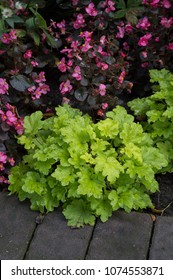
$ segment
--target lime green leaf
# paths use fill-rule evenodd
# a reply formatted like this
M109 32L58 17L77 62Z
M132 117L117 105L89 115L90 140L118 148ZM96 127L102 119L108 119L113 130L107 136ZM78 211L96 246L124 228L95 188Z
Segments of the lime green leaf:
M118 135L119 131L119 124L116 122L114 122L110 119L108 118L103 121L100 121L97 126L100 131L100 135L103 137L104 136L110 139L113 139Z
M58 166L55 170L55 171L50 175L56 179L56 180L61 182L62 186L66 186L75 181L76 177L74 172L74 168L70 167L68 167Z
M107 180L111 183L115 183L116 179L119 177L121 172L123 172L124 169L122 165L120 164L116 158L116 152L111 156L109 155L108 157L109 150L108 152L100 154L96 157L96 159L95 170L96 174L100 172L104 175L103 176L107 177Z
M119 207L119 197L116 190L111 190L108 196L108 198L110 201L112 207L114 211L118 209Z
M139 162L142 163L143 159L142 158L141 148L140 148L134 144L132 143L127 143L125 147L120 150L123 155L124 153L126 157L127 156L129 158L133 158Z
M96 198L100 198L102 195L102 191L105 186L105 184L103 176L100 174L95 174L91 168L87 168L87 166L82 168L81 167L81 171L77 173L78 177L79 177L78 181L79 183L78 190L78 194L82 195L86 195L89 197L93 196Z
M85 225L86 224L93 226L95 222L95 218L90 207L88 203L81 199L77 200L76 198L72 203L67 206L63 211L64 216L65 216L68 221L68 225L74 227L81 227Z
M36 111L36 112L30 115L31 116L26 116L24 120L24 126L25 132L26 134L30 134L33 135L37 133L39 129L41 129L43 125L43 122L41 120L43 116L42 112L40 111Z
M30 194L35 193L39 195L42 195L44 193L45 189L46 179L45 179L42 177L40 177L40 174L36 172L30 171L29 170L26 174L25 182L22 187L22 190Z
M93 198L90 199L91 205L91 209L94 210L97 216L100 217L100 218L102 222L106 222L108 219L112 214L113 209L112 208L110 204L110 202L108 198L106 197L101 200L100 200Z

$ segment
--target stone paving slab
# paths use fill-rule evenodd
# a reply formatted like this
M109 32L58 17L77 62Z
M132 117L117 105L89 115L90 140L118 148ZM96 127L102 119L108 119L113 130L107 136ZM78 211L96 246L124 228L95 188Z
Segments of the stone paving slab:
M29 204L26 202L20 202L16 196L10 196L6 193L1 192L0 195L0 260L16 260L23 259L29 243L36 226L35 219L38 214L39 213L29 210Z
M105 223L98 222L96 225L92 240L87 254L86 259L93 260L135 260L133 259L142 260L147 259L148 250L150 241L153 223L150 216L147 214L132 212L129 214L119 211L118 211Z
M164 217L157 217L157 218L154 230L150 252L149 259L154 260L173 260L173 217L166 217L162 216Z
M46 215L42 224L39 225L36 230L28 252L25 259L44 260L44 259L51 260L53 259L58 260L79 260L84 259L93 231L93 227L89 226L85 226L84 228L75 228L73 229L67 226L67 222L64 217L59 209L53 212Z

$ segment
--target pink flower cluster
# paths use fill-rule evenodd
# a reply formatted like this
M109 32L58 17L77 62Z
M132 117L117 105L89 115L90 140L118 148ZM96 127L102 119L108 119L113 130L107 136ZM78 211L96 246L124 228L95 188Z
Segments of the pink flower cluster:
M0 94L8 94L9 85L8 84L6 81L6 79L0 78Z
M45 72L43 71L38 74L38 75L33 77L34 81L37 84L32 86L27 89L30 94L31 92L31 96L33 100L38 99L40 98L42 94L47 94L50 90L50 86L43 82L47 81L46 80L45 76Z
M151 25L147 17L143 17L145 18L139 19L137 26L136 24L136 27L141 29L144 30L148 30L149 26Z
M144 47L148 45L149 41L152 37L151 33L148 33L143 36L141 37L140 38L138 42L138 45L142 47Z
M14 167L15 161L13 157L8 157L5 153L0 151L0 171L6 170L5 169L5 164L9 163L12 167L13 165Z
M8 165L13 166L15 165L15 161L13 157L11 157L7 156L5 152L0 151L0 170L1 172L5 170L6 170L6 172L7 173L9 172L7 171L8 169L7 170L5 169L9 167L8 166ZM0 184L9 184L9 183L8 179L4 176L2 176L4 175L0 176Z
M1 120L9 125L9 126L14 127L14 128L17 133L17 134L21 135L22 134L24 129L23 126L23 118L19 117L17 114L15 107L10 105L8 102L6 105L6 112L5 112L2 110L0 110L0 112Z
M102 8L105 8L105 11L107 14L111 12L111 11L115 11L116 10L115 6L115 2L108 0L104 1L101 5Z
M95 8L94 2L93 4L92 2L88 5L89 6L85 8L85 10L89 15L94 17L97 16L98 13L96 9Z
M171 28L169 27L173 26L173 17L170 17L169 19L165 17L162 17L161 22L160 20L161 25L167 28Z
M3 44L9 44L17 39L17 35L16 30L12 29L11 29L9 33L4 33L1 35L1 39L0 39Z
M169 9L171 6L170 0L143 0L142 3L143 4L148 5L154 8L156 8L160 6L161 7L165 7L163 8Z

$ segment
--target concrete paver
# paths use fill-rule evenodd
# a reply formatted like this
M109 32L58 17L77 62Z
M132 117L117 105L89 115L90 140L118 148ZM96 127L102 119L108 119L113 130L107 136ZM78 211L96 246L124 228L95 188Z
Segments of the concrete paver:
M36 226L35 219L38 214L39 213L29 210L29 204L26 202L20 202L16 196L8 196L7 193L2 193L1 191L0 196L0 260L12 260L23 259L24 256L31 238Z
M41 218L38 212L31 211L29 208L29 202L19 202L17 196L10 196L6 193L0 192L0 260L36 259L40 260L44 259L67 260L78 260L82 259L95 260L128 260L132 259L141 260L147 259L164 260L173 260L173 217L157 217L156 221L154 224L149 214L133 212L128 214L121 211L115 212L111 218L103 224L99 219L94 227L88 226L79 229L67 227L67 223L60 209L46 215L41 224L37 225L35 221L39 222Z
M132 212L129 214L119 211L118 211L105 223L97 222L96 226L91 244L88 252L87 259L94 260L125 260L136 259L141 260L147 258L148 249L149 245L152 228L153 223L149 215L147 214Z
M85 226L84 228L77 229L75 228L73 229L67 226L67 222L64 217L59 209L53 212L46 215L42 224L39 225L36 230L28 252L25 259L36 259L41 260L45 259L49 260L53 259L60 260L77 260L84 259L92 233L93 227L89 226Z
M164 217L157 217L156 223L155 225L151 248L150 250L149 259L154 260L173 260L173 217L166 217L162 216Z

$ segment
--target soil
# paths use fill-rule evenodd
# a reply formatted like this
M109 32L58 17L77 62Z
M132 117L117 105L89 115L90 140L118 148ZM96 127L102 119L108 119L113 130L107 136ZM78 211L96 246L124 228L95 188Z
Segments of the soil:
M159 214L163 216L173 216L173 173L168 173L164 174L160 174L156 176L156 178L159 184L159 192L157 192L151 196L152 201L155 207L154 213L157 214Z

